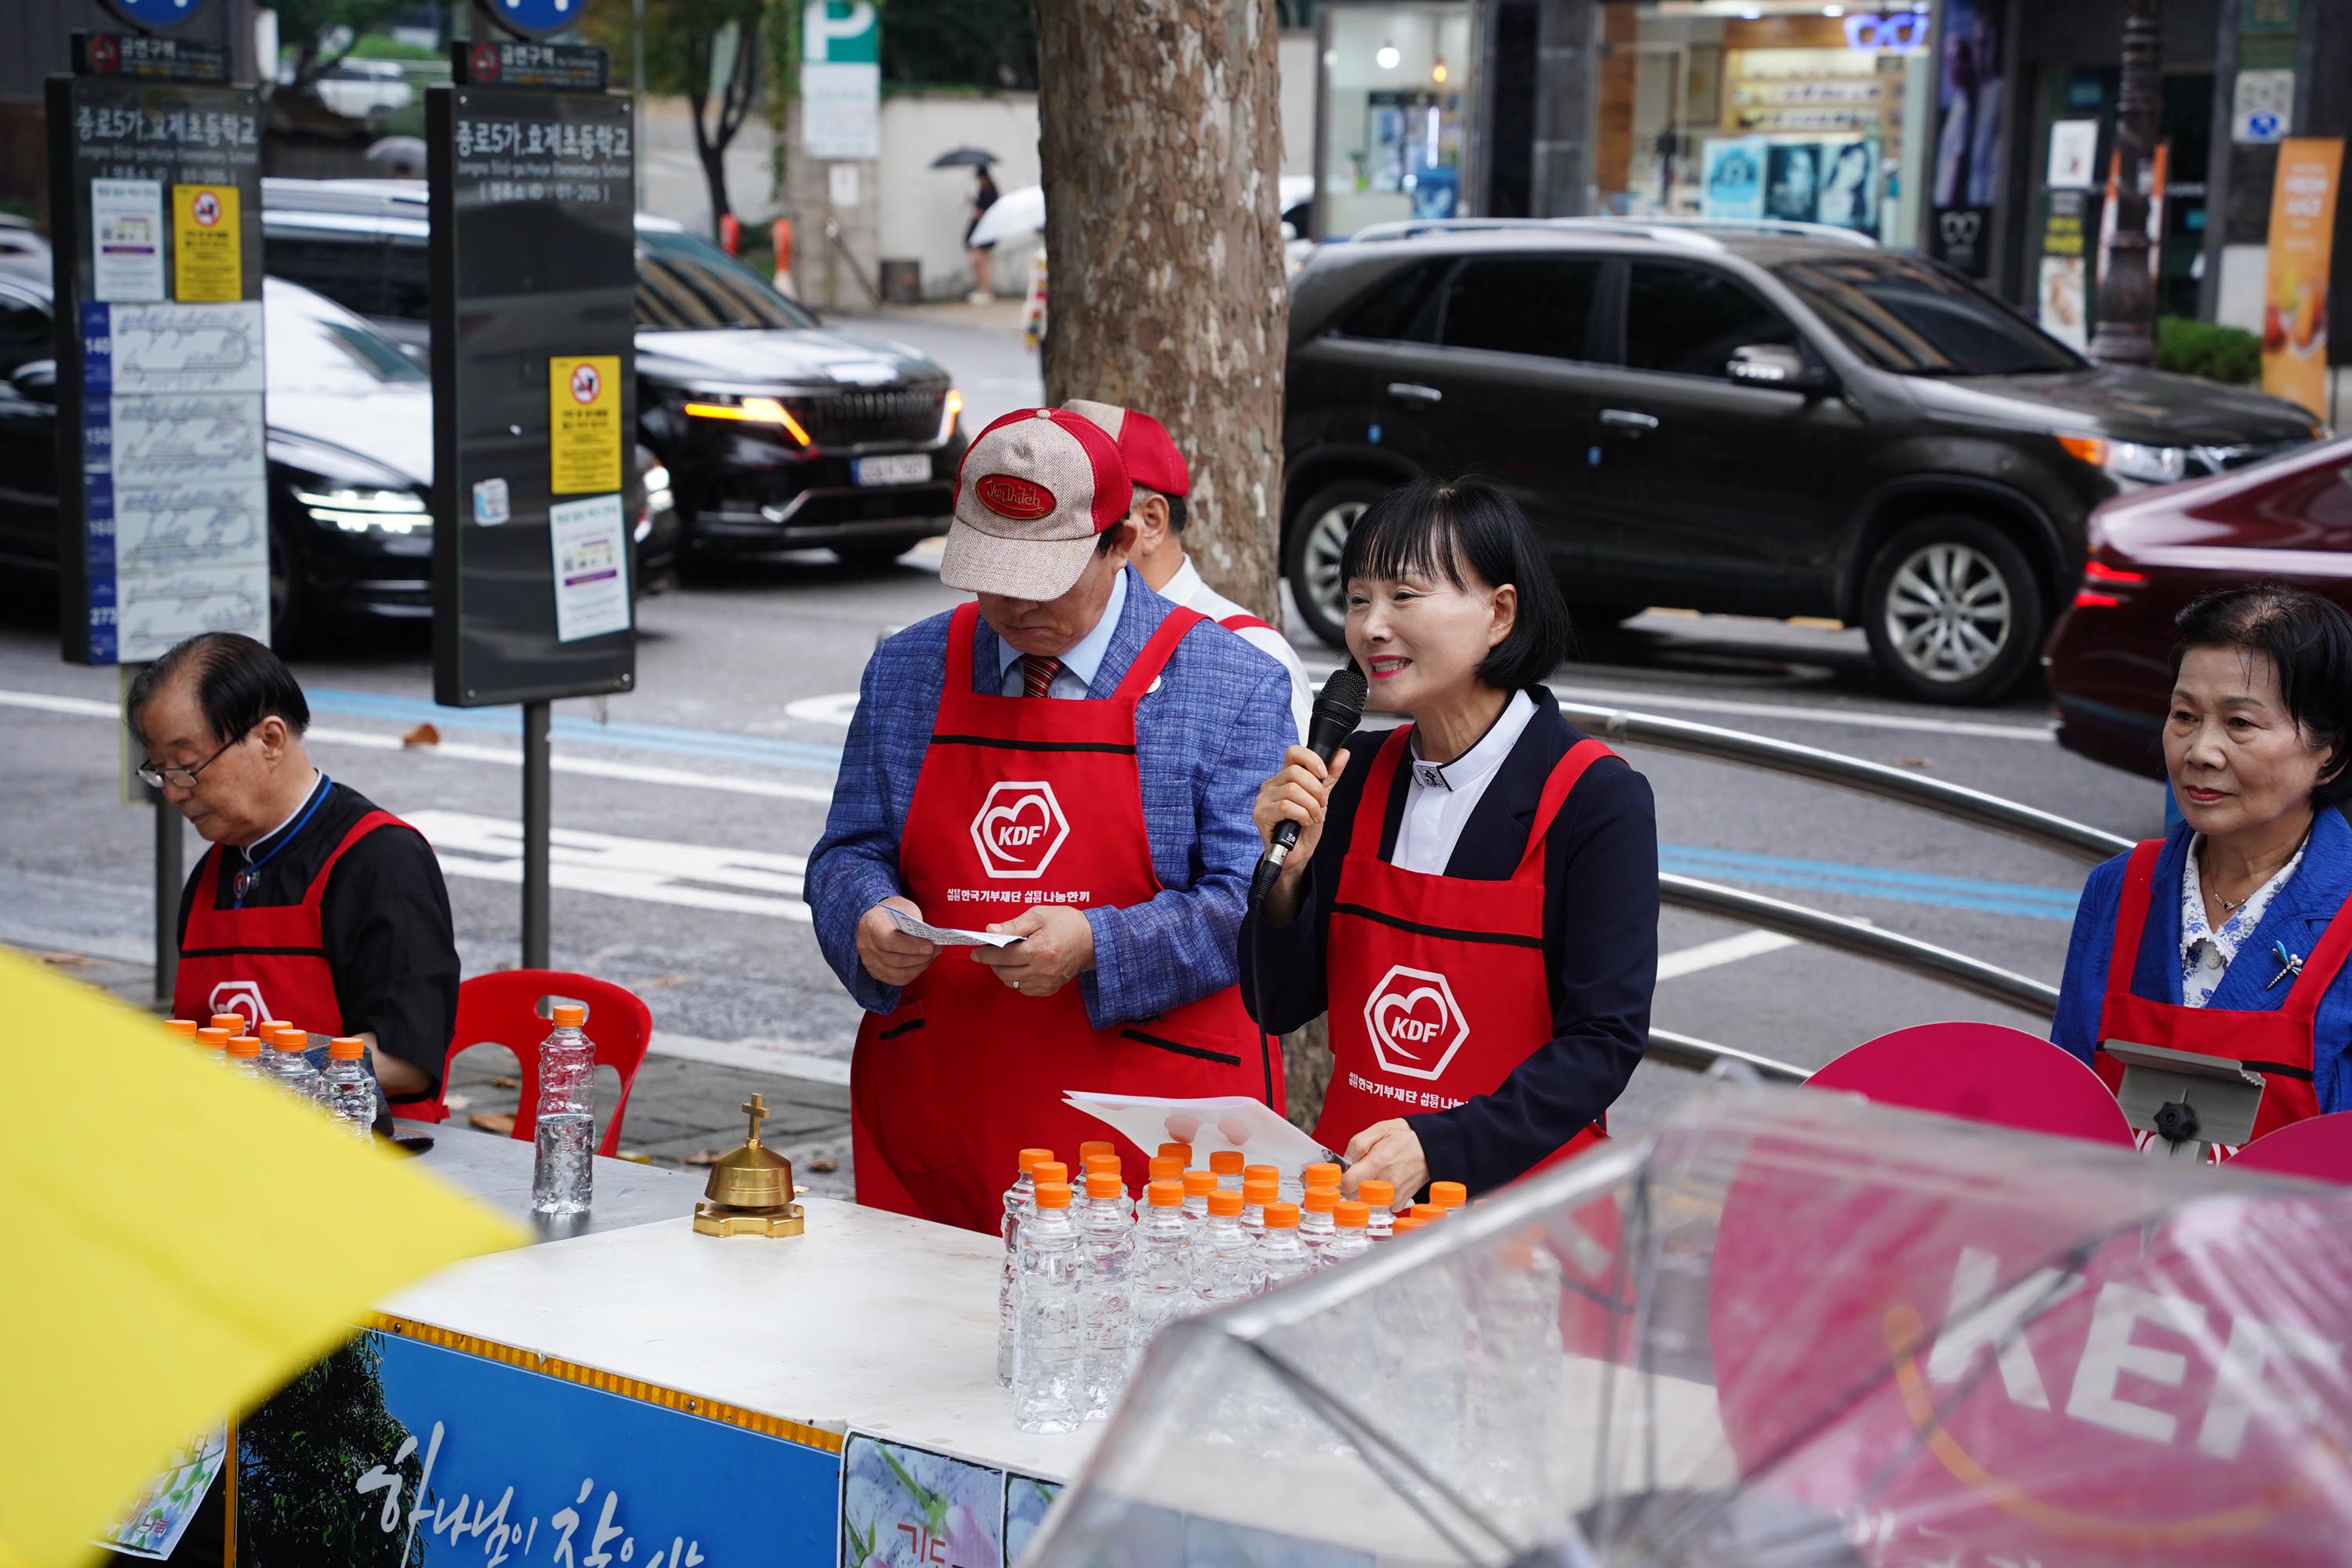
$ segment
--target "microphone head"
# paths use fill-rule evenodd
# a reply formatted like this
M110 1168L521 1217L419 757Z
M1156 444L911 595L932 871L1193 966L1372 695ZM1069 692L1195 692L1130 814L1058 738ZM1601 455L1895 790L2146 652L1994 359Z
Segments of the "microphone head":
M1344 720L1347 731L1352 731L1360 720L1369 697L1368 679L1351 665L1343 665L1333 672L1322 687L1313 705L1312 720Z

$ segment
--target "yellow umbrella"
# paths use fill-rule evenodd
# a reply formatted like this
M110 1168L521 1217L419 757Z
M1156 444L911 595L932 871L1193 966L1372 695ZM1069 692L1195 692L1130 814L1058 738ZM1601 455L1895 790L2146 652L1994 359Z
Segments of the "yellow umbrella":
M518 1227L268 1086L239 1079L162 1030L155 1020L9 951L0 952L0 1568L76 1563L93 1554L87 1543L192 1433L256 1402L348 1337L372 1302L454 1260L522 1242Z

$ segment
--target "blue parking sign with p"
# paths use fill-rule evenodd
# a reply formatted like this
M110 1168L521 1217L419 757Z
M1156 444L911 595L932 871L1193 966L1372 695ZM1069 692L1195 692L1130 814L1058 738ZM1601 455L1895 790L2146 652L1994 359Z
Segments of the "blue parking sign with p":
M205 8L205 0L102 0L105 8L124 25L142 30L173 26L185 22Z
M535 40L579 24L583 18L588 0L477 0L477 10L508 32Z

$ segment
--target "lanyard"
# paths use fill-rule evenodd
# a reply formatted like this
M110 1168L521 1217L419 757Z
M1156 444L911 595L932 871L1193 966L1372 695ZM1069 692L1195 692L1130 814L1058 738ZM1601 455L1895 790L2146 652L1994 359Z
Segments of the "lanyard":
M232 881L233 909L241 909L243 900L256 884L260 870L295 838L323 802L331 787L331 777L321 773L309 805L293 823L280 833L277 842L261 858L236 873Z

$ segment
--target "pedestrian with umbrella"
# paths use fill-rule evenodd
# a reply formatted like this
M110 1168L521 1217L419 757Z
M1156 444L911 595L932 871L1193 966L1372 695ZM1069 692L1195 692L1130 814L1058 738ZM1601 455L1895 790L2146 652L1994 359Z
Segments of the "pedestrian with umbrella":
M990 167L998 161L992 153L969 145L951 150L935 160L931 168L971 167L976 174L970 216L963 237L973 271L974 288L969 298L971 304L983 304L992 299L992 278L993 238L975 243L974 231L986 213L1000 198Z

